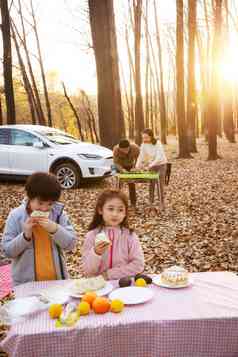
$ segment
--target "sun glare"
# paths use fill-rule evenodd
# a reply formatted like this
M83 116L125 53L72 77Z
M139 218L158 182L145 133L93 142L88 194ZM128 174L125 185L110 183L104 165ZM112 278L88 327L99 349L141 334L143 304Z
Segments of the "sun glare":
M231 48L227 49L229 50L224 51L223 58L222 56L220 67L220 72L221 78L225 81L233 82L234 83L238 83L238 64L237 66L238 58L238 49L235 47Z

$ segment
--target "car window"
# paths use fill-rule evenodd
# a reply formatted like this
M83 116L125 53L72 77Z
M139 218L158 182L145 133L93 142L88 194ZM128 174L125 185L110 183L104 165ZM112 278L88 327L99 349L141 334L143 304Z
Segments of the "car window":
M0 145L8 145L9 141L9 130L7 129L0 129Z
M74 143L78 143L79 141L79 140L70 135L65 134L58 131L52 131L48 132L41 133L42 137L43 136L52 142L52 143L57 144L65 145Z
M11 144L13 145L32 146L34 145L34 143L42 141L36 136L30 133L22 130L12 129L11 132Z

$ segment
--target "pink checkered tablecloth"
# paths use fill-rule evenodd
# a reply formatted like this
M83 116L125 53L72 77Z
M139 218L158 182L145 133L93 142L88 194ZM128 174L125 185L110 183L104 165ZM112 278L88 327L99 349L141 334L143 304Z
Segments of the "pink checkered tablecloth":
M2 299L10 293L13 289L13 285L11 275L11 265L9 264L7 265L0 266L0 300Z
M186 289L166 289L152 285L150 288L155 291L155 296L151 301L145 304L134 306L127 306L121 314L108 313L104 315L91 314L81 317L76 327L56 329L54 321L50 320L46 311L40 312L30 317L25 321L12 326L7 336L3 341L1 345L4 350L8 352L10 356L23 357L81 356L94 357L220 357L238 357L238 276L232 273L224 272L192 273L194 284ZM22 297L34 293L43 287L55 284L67 284L67 280L47 283L28 283L16 288L16 297Z

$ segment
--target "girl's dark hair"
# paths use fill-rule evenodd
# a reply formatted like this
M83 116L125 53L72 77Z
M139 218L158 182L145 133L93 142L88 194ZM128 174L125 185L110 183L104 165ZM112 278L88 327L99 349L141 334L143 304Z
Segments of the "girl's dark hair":
M105 224L105 223L102 216L99 212L100 209L101 211L103 207L107 201L116 198L120 199L123 203L125 205L126 213L124 220L121 223L121 227L124 227L128 229L129 229L131 233L133 230L129 228L128 219L128 201L127 197L122 191L114 189L107 189L100 194L97 201L93 218L87 229L92 230L96 228L102 228Z
M154 146L157 142L157 139L156 139L152 130L148 128L146 128L145 130L144 128L143 134L146 134L151 137L151 142Z
M43 201L55 201L59 200L61 193L61 187L58 181L57 180L55 175L49 173L41 172L37 172L33 174L27 179L27 181L25 187L26 192L28 197L30 200L36 198L37 198Z

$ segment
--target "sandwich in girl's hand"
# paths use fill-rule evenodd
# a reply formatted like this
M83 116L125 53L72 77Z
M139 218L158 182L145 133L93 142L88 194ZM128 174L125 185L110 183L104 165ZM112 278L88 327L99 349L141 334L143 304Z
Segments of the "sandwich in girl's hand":
M31 217L37 217L48 218L49 216L49 211L45 211L35 210L31 213Z
M95 240L95 244L96 246L102 243L110 245L111 243L111 242L107 236L104 232L100 232L102 233L98 233L96 236Z

